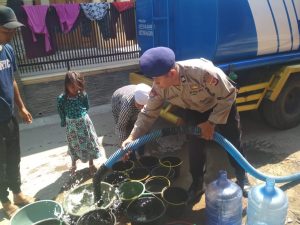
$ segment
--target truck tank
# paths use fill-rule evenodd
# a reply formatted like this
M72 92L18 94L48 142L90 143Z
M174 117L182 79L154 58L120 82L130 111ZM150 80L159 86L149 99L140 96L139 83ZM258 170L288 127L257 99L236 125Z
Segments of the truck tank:
M300 0L228 0L224 1L218 0L136 0L136 7L137 35L139 45L142 53L149 48L157 46L167 46L173 49L176 56L176 60L180 60L203 57L211 60L225 71L249 69L261 66L282 63L287 64L291 62L300 61L299 34L300 22Z

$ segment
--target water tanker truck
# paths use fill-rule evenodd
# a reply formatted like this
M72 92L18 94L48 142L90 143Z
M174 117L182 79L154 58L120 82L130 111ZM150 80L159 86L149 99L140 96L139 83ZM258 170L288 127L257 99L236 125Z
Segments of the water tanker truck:
M158 46L167 46L174 50L177 61L194 58L205 58L210 60L221 69L238 84L239 88L237 103L238 111L259 110L268 124L279 129L286 129L294 127L300 123L300 6L300 0L161 0L136 0L136 17L137 39L142 53L150 48ZM180 123L180 117L173 112L174 107L167 103L165 108L161 110L161 116L174 123ZM152 81L139 72L129 74L131 83L144 82L151 85Z

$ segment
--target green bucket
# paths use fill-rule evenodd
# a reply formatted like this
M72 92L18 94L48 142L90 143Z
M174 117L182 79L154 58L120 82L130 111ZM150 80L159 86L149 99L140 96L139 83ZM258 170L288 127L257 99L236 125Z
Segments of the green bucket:
M93 210L86 213L82 216L79 219L76 224L77 225L116 225L116 219L115 215L111 212L103 209L95 209L97 210Z
M63 207L58 203L54 201L50 200L41 200L27 205L23 207L12 217L10 221L10 225L30 225L42 223L45 221L55 220L59 221L63 214Z
M122 183L126 181L128 181L129 177L128 177L127 173L119 171L113 171L113 172L105 176L107 177L104 178L104 182L106 182L114 186L115 187L117 187Z
M148 179L150 175L148 169L146 168L140 167L136 167L138 168L134 168L128 172L129 179L132 181L138 181L143 182L147 179Z
M74 189L69 192L65 198L63 202L63 207L66 212L70 215L75 217L79 217L89 211L100 208L101 209L105 209L109 208L118 197L116 190L112 185L105 182L101 182L101 188L103 204L99 207L98 208L94 202L94 191L93 184L91 183L78 186Z
M127 172L131 170L135 167L134 162L130 160L126 160L128 161L119 161L115 162L112 166L112 170L114 171Z
M156 196L160 198L162 197L161 195L164 188L171 186L169 185L171 184L169 179L165 177L161 176L153 176L149 178L145 181L145 190L149 193L151 193Z
M167 209L166 214L171 217L178 218L183 215L187 207L188 201L188 192L184 189L180 187L166 187L162 192L162 196L165 203L166 203Z
M119 193L120 199L124 202L128 202L133 200L139 197L144 193L145 189L145 187L143 183L139 181L128 181L121 184L118 189L119 189Z
M159 160L161 165L167 167L167 168L171 168L175 171L174 178L175 179L179 177L180 173L180 169L181 165L183 162L179 157L173 156L167 156L165 157L164 157Z
M142 196L132 201L128 206L125 212L125 214L130 222L131 222L131 225L163 225L163 216L165 215L166 209L166 208L162 200L154 196L149 195L151 196Z

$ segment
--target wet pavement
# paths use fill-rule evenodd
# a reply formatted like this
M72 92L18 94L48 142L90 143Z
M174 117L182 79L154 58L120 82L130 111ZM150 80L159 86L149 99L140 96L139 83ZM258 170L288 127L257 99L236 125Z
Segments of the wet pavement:
M79 171L76 177L71 177L68 169L71 164L70 158L67 154L67 148L65 138L65 130L59 126L58 116L56 115L35 120L32 125L20 125L22 159L21 163L22 189L25 193L34 196L39 199L56 199L59 203L63 200L66 193L68 193L69 189L83 182L90 182L90 177L87 168L87 163L78 162L78 167ZM286 175L300 171L300 141L299 139L300 127L284 131L275 130L267 126L258 118L256 114L249 113L247 114L242 114L242 122L244 130L244 143L247 157L254 167L267 174L278 175ZM181 169L181 176L177 179L173 185L182 187L186 189L189 187L191 180L188 170L188 155L186 149L185 137L181 136L175 135L156 142L147 144L147 154L153 154L159 157L166 155L174 155L179 156L183 161ZM109 157L117 148L117 139L113 131L113 122L110 110L110 105L103 105L91 109L90 115L96 129L102 147L106 152ZM211 143L208 149L208 162L206 178L206 183L210 182L216 178L218 169L226 169L233 180L232 170L227 159L226 154L216 143ZM288 224L300 224L300 217L299 200L300 186L298 182L287 184L279 184L278 186L285 190L289 198L289 203ZM178 223L170 223L177 219L167 218L166 224L195 224L199 225L204 224L204 210L205 206L203 197L197 204L189 206L184 215L179 220L184 222ZM0 225L8 225L9 221L5 217L2 210L0 208ZM167 122L161 121L155 125L155 128L170 126ZM250 176L250 180L253 185L261 182ZM97 167L103 162L97 159L96 163ZM244 199L244 210L248 202ZM125 224L125 222L121 222L118 224Z

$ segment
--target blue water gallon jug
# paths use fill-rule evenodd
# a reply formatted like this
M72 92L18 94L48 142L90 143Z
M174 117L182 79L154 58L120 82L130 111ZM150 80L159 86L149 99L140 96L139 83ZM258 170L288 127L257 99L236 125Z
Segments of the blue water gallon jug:
M206 207L205 211L206 215L206 225L242 225L242 191L240 187L236 184L228 179L227 178L227 171L219 171L219 175L218 179L209 184L205 192L206 203Z
M288 205L288 201L287 197L283 191L275 186L275 182L273 179L267 178L266 183L255 186L251 188L248 194L247 220L247 225L284 225L286 220Z

